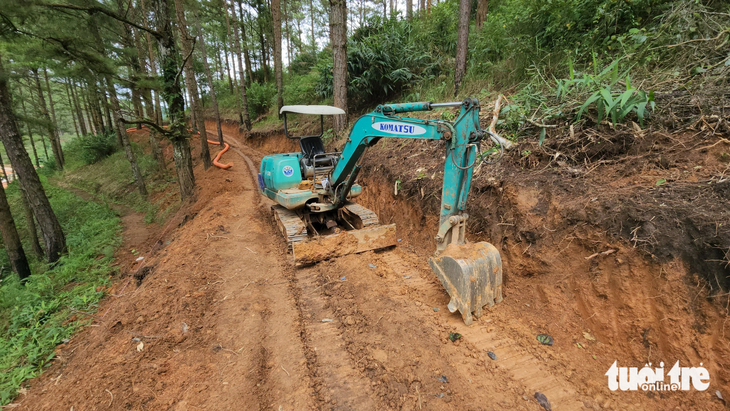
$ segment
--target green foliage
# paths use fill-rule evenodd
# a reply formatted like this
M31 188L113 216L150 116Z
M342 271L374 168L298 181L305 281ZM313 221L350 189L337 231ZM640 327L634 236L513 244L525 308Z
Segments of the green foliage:
M639 121L643 126L647 105L652 111L654 107L654 101L653 92L646 92L632 87L628 70L619 75L619 64L620 60L616 60L599 73L576 76L572 64L569 64L570 78L557 81L557 99L565 98L572 93L591 92L576 114L576 121L580 120L582 115L590 106L595 106L597 113L597 122L600 123L604 117L610 117L612 124L616 125L624 120L629 113L634 113ZM625 90L621 92L612 91L620 80L624 80ZM593 67L597 71L595 63Z
M247 89L247 100L250 118L253 120L269 111L270 108L275 105L276 87L273 83L262 83L254 82Z
M292 75L284 84L283 98L285 103L290 105L311 104L316 104L318 97L315 91L316 86L318 82L319 76L315 70L302 75Z
M69 251L54 267L48 268L41 264L33 265L34 273L23 287L15 275L5 276L0 284L0 374L0 405L6 404L14 398L20 385L26 380L37 376L53 358L56 346L66 340L80 327L89 322L90 317L87 313L93 312L105 292L97 290L99 286L106 285L112 270L112 255L104 250L117 247L120 243L120 220L110 209L93 202L83 200L70 192L48 184L43 178L49 198L66 234ZM11 188L8 192L12 208L19 207L18 190ZM3 252L2 260L8 259Z
M105 132L107 133L89 134L80 136L70 141L64 148L67 150L76 152L84 164L91 164L96 163L116 152L119 148L114 132Z
M412 84L434 75L438 70L437 60L428 52L425 46L413 40L413 28L408 21L383 20L375 16L355 32L348 42L348 96L351 100L351 105L356 107L383 102L407 89ZM332 95L332 60L318 64L321 79L315 90L320 97L328 97Z
M134 187L129 163L123 151L118 151L110 156L96 163L82 167L66 167L64 178L65 182L73 186L95 195L105 202L120 204L130 207L138 212L145 213L145 222L163 221L165 216L161 214L161 205L166 205L165 213L174 213L178 207L170 205L170 197L174 192L166 192L161 196L157 196L152 200L142 197ZM132 142L131 146L146 182L147 188L150 192L161 192L175 181L173 177L159 170L157 162L136 143ZM77 152L66 150L67 165L71 163L78 164L76 160Z

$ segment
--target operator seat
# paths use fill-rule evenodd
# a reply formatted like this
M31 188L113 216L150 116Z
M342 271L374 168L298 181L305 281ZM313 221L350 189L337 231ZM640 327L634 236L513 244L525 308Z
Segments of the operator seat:
M333 166L336 162L336 156L321 156L317 158L316 165L313 164L315 155L325 154L324 144L319 136L312 136L300 138L300 145L303 156L303 160L306 165L319 167L324 166Z
M325 153L324 144L319 136L312 136L310 137L306 137L300 138L300 145L302 153L306 158L310 160L316 155Z

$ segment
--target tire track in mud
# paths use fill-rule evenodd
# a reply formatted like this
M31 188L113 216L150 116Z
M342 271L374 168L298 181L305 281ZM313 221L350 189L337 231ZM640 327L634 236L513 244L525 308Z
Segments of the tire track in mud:
M413 300L445 299L439 282L421 267L408 261L414 256L406 256L401 250L389 250L384 252L344 257L334 264L339 269L328 276L322 273L323 263L310 268L290 270L290 283L300 315L300 337L307 353L310 376L315 382L315 390L320 408L346 409L400 408L412 404L416 409L426 403L434 409L477 405L486 397L470 390L434 384L436 378L428 367L434 365L468 387L487 372L495 380L482 386L489 398L504 407L536 406L533 396L536 391L546 395L555 409L582 409L580 395L569 382L543 365L544 360L537 357L521 346L520 341L507 335L514 331L507 328L496 332L464 325L459 316L438 315L433 322L419 310L403 309L389 306L409 307ZM466 348L449 353L446 362L426 361L427 366L393 365L388 351L398 352L397 344L381 343L389 338L377 325L386 315L391 323L404 324L415 321L424 334L444 336L451 330L467 336ZM390 312L374 312L355 333L350 332L358 313L370 311L356 300L341 301L342 294L328 289L339 282L339 276L357 276L359 271L339 263L364 257L377 261L387 273L382 276L396 281L381 281L376 276L369 298L380 296L389 302L381 306ZM440 337L429 346L415 345L415 357L436 357L443 354ZM365 343L354 334L371 334L376 345ZM493 364L486 354L488 350L496 353L499 360ZM250 159L238 149L240 155L252 166ZM356 294L369 294L364 290L355 290ZM349 309L343 310L343 305L350 305ZM423 398L432 395L438 399Z
M323 404L327 404L328 408L338 410L363 409L376 409L377 402L371 392L369 383L353 365L354 361L344 347L346 345L338 329L339 320L329 308L325 306L325 298L321 292L322 286L318 284L316 268L303 269L293 269L297 286L301 293L299 297L298 304L302 314L302 325L305 332L307 348L315 354L316 359L311 370L321 385L316 388L318 396Z
M494 363L494 371L528 392L530 398L536 391L545 394L555 409L564 410L578 410L583 408L583 403L577 399L581 397L572 386L563 378L549 371L543 364L543 360L526 351L520 342L509 336L511 330L503 328L498 332L483 327L483 323L477 322L471 326L465 325L460 319L460 315L456 314L450 316L446 315L445 322L443 316L437 317L441 325L469 337L466 344L486 362L485 354L489 351L493 352L499 360ZM419 272L403 263L405 259L398 257L399 252L383 253L381 259L386 262L391 269L409 273L411 278L407 282L408 287L420 295L425 295L433 292L433 287L440 287L437 281L428 281L421 277L423 271ZM485 311L485 315L489 316L489 311ZM445 296L444 301L449 299ZM432 280L436 278L431 276Z
M306 348L302 346L297 330L297 307L296 300L290 291L287 270L281 261L285 256L267 224L262 222L263 210L261 197L256 188L255 169L251 168L252 163L235 146L241 144L230 136L226 136L232 147L249 165L242 164L233 172L240 173L244 181L243 194L231 200L233 221L226 239L221 239L221 261L230 261L236 271L246 273L240 288L223 298L228 305L230 315L222 314L229 322L220 328L231 331L228 336L229 345L235 343L232 359L240 363L233 369L223 370L229 378L241 382L245 388L236 393L228 392L230 409L272 409L293 410L314 408L311 393L312 379L307 371Z
M317 283L317 271L316 266L312 268L296 269L292 267L288 269L289 283L289 291L295 302L299 315L299 330L300 340L304 348L310 378L313 382L313 391L320 409L346 410L355 409L376 409L377 403L374 399L369 384L352 365L354 361L344 348L345 344L340 335L336 323L321 320L334 318L332 312L325 306L321 288ZM239 148L250 149L231 136L225 136L232 144L234 151L245 160L253 176L257 176L253 161ZM275 227L269 226L270 231L276 231ZM262 203L269 204L268 200Z

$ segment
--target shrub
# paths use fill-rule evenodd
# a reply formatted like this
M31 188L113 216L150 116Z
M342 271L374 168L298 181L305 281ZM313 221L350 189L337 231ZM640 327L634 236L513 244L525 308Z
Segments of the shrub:
M272 83L262 83L254 82L247 90L247 99L249 114L252 120L254 120L263 114L267 113L274 104L276 96L276 86Z
M107 133L89 134L80 136L70 142L66 146L66 150L78 152L84 164L93 164L111 155L119 149L114 132L105 132Z

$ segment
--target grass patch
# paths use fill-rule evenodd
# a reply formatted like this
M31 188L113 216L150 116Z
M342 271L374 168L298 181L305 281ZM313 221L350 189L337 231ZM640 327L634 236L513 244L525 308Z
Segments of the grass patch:
M69 150L66 155L67 165L63 178L66 183L94 195L102 202L127 206L138 212L144 213L146 223L162 222L171 210L175 210L177 206L170 206L163 210L166 205L174 203L170 198L175 193L163 194L151 202L152 195L148 198L142 197L135 188L131 167L124 152L120 150L93 164L85 165L81 150ZM146 183L148 192L153 193L169 192L168 187L175 184L175 180L170 174L158 171L157 162L137 144L133 142L132 147Z
M40 374L55 356L55 347L92 320L88 314L95 311L114 270L111 265L114 252L121 242L121 223L119 217L106 206L87 201L62 188L49 184L46 177L41 176L47 193L67 237L68 253L52 268L37 260L32 263L33 274L24 287L20 284L17 275L4 273L0 283L0 406L12 401L23 382ZM24 226L17 183L12 183L7 190L12 211L22 235ZM6 253L0 253L0 264L5 267L9 266Z

